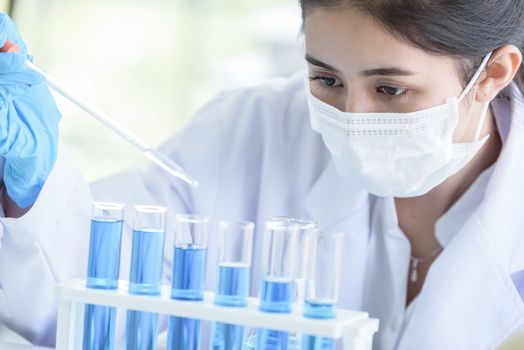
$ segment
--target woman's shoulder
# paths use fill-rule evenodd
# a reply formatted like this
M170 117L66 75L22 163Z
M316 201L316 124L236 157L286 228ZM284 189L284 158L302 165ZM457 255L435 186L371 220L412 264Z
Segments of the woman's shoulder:
M313 131L310 126L307 103L304 91L304 80L305 72L300 72L290 77L270 79L247 86L222 91L199 109L193 116L185 127L165 143L163 148L169 153L173 150L182 149L189 145L191 149L195 148L195 144L204 142L207 149L212 148L216 151L228 151L248 148L252 151L268 150L268 146L280 152L284 149L291 152L299 148L303 151L317 149L320 141L320 136Z
M303 86L305 73L300 72L288 78L278 78L270 79L246 86L222 91L204 105L195 113L186 126L173 137L172 141L184 139L204 138L211 143L215 140L220 140L221 146L237 147L241 144L249 143L251 148L263 147L269 139L278 144L282 142L288 143L300 138L304 143L319 137L311 130L308 114L308 109Z
M268 98L274 98L283 94L293 95L303 90L304 78L307 75L304 69L286 77L274 77L261 80L233 88L223 90L220 95L225 96L239 94L252 94Z
M195 114L190 122L197 122L201 119L205 119L208 122L213 119L223 123L229 119L235 122L249 121L265 121L274 120L285 115L296 114L302 115L308 111L303 88L303 82L304 72L299 72L290 77L285 77L268 79L240 87L224 90L220 92L213 98L201 107Z

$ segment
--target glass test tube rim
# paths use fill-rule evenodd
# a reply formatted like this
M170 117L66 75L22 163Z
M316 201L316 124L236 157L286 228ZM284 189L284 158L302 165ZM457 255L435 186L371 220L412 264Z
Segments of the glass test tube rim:
M147 205L139 204L140 205L135 205L133 206L135 210L135 211L139 211L145 213L156 214L160 214L167 213L168 209L167 207L151 205Z
M235 225L242 226L243 229L254 229L255 226L253 222L245 220L220 220L219 225L220 228L225 228L232 227Z
M295 223L299 225L301 231L308 231L314 229L318 229L318 224L316 221L309 219L301 217L293 217L279 216L275 216L277 217L272 217L268 219L268 221L283 222L290 222Z
M97 201L93 201L92 204L93 208L100 209L120 210L124 209L126 204L114 202Z
M185 222L194 223L206 223L210 220L208 216L204 216L192 214L176 214L175 217L176 220Z
M271 218L266 220L265 225L266 230L271 231L289 231L290 234L297 235L300 233L300 226L298 223L288 220L282 220L279 218Z
M112 211L116 211L118 212L123 211L126 206L126 205L122 203L112 202L99 202L95 201L91 203L91 207L92 215L94 215L96 211L101 210L99 211L105 210Z
M139 204L141 205L134 205L133 207L135 211L135 218L133 224L133 230L142 232L147 233L165 233L166 229L166 214L168 210L167 207L151 205L145 205ZM137 224L138 219L137 215L140 213L141 214L157 215L162 216L161 223L160 227L154 228L148 226L150 225L145 225Z
M113 202L97 201L93 201L91 205L91 220L99 222L114 222L123 221L124 215L125 204L121 203Z

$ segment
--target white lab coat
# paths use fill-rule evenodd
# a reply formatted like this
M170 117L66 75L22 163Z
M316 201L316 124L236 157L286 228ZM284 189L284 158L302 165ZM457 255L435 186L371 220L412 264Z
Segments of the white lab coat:
M369 305L380 301L366 298L365 284L371 274L388 279L405 279L408 270L371 269L369 263L381 253L370 241L371 210L374 197L346 182L338 176L320 136L311 130L303 88L302 74L288 79L271 80L255 86L224 92L200 109L187 127L163 145L163 151L202 183L195 191L155 167L146 170L132 169L89 185L84 181L61 144L56 164L38 199L30 211L20 219L1 219L0 278L0 316L3 323L36 344L53 344L56 318L54 288L56 282L85 276L92 195L97 200L124 202L128 205L127 220L133 204L155 204L170 207L170 220L175 212L208 215L212 218L209 243L207 289L212 290L214 285L216 258L216 225L219 219L253 220L257 225L253 263L252 294L256 294L260 277L262 225L265 218L278 215L307 217L316 220L326 231L339 230L345 233L340 307L355 309L375 309ZM511 104L501 101L499 109L511 126L503 149L486 189L485 198L432 266L423 289L398 341L398 349L492 349L524 323L524 306L514 277L524 268L524 98L513 98ZM171 273L173 230L169 219L164 273L167 282ZM129 273L130 240L127 234L122 246L121 278L127 278ZM378 296L386 300L406 288L405 284L393 283ZM394 347L396 342L378 342L385 349ZM382 323L379 337L389 326ZM388 314L388 308L378 314Z

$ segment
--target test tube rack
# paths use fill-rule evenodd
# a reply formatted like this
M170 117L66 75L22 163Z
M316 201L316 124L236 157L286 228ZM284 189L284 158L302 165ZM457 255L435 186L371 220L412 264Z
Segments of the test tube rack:
M124 309L139 310L172 316L176 316L262 328L341 339L344 345L343 350L371 350L373 335L378 329L379 320L368 317L367 313L341 309L337 309L337 318L326 320L305 318L298 309L289 314L266 313L258 310L258 299L250 297L248 302L248 306L244 308L221 307L214 304L214 293L206 292L203 301L184 301L171 299L169 286L163 285L160 296L132 295L128 293L128 281L119 280L119 288L115 290L91 289L86 287L86 280L78 279L57 285L58 309L57 340L56 350L76 350L82 348L84 305L89 304L108 306Z

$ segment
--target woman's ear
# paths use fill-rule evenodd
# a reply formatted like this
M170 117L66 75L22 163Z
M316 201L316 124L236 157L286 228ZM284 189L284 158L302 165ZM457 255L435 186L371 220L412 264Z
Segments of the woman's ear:
M512 45L506 45L494 51L489 61L486 69L477 87L476 100L478 102L484 103L492 100L507 86L512 82L519 69L522 62L522 54L516 46Z

